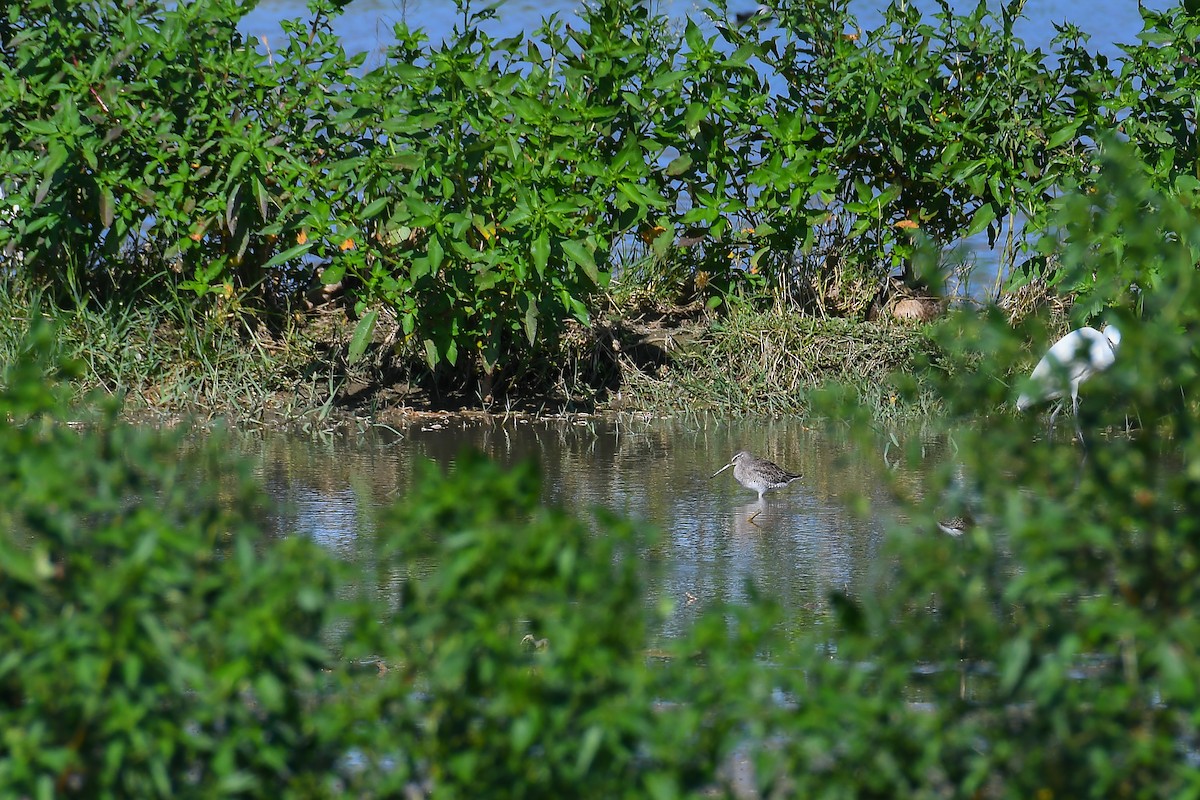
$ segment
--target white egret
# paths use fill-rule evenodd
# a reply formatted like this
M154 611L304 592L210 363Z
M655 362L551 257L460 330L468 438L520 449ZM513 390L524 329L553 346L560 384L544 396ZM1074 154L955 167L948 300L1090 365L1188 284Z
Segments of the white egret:
M1064 392L1069 391L1072 403L1072 413L1076 416L1075 425L1081 443L1084 439L1077 418L1079 385L1098 372L1108 369L1114 362L1121 339L1120 331L1114 325L1108 324L1099 331L1089 326L1074 330L1059 339L1039 362L1029 378L1037 386L1017 397L1017 409L1024 411L1037 404L1058 399L1048 423L1053 427L1056 418L1065 404Z

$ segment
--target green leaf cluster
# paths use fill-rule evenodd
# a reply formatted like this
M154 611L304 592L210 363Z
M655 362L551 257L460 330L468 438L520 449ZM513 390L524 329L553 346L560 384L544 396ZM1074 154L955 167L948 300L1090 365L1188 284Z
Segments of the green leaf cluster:
M56 299L84 299L121 290L140 300L163 292L163 281L190 294L260 292L273 267L296 266L301 255L326 253L331 206L338 198L322 175L334 132L328 117L341 105L345 76L360 59L347 59L327 28L332 5L318 5L310 28L286 22L286 45L276 54L267 42L247 41L235 27L252 6L237 2L104 3L25 0L7 6L0 24L0 92L6 112L0 122L0 149L6 201L20 207L13 226L0 235L0 246L20 255L32 284L48 286Z

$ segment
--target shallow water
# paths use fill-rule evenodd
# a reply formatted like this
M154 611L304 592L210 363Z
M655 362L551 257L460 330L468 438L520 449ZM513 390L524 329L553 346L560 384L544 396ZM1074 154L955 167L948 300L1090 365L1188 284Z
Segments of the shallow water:
M450 470L464 448L476 448L505 465L533 457L542 466L545 502L576 510L600 505L662 532L657 551L663 568L647 571L647 604L669 601L672 611L661 633L670 636L685 627L697 611L716 602L742 602L751 583L783 606L788 624L798 631L820 623L830 591L860 592L872 579L887 526L898 511L877 478L877 454L862 456L835 435L810 429L800 421L655 419L627 415L619 417L582 416L561 420L435 418L399 432L377 429L358 437L323 440L274 434L244 439L241 446L254 462L269 492L283 502L285 510L276 523L282 535L307 535L351 562L371 548L362 545L373 535L376 511L408 492L418 459L430 459ZM755 493L738 485L730 470L709 478L742 447L804 475L785 490L768 493L760 506ZM866 499L869 510L857 516L848 510L850 496Z

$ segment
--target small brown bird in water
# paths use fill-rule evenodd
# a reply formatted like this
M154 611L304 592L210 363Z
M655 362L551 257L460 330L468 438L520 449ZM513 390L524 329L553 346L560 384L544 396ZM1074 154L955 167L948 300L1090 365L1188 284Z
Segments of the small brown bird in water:
M730 467L734 467L734 477L742 486L757 492L760 502L766 491L784 487L803 476L791 473L770 461L754 456L743 449L734 454L730 462L709 477L714 477Z

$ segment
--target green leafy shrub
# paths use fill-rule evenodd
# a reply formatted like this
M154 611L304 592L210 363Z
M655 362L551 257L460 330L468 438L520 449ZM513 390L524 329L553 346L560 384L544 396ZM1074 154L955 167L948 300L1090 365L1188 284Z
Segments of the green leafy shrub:
M332 656L319 638L329 622L334 578L332 564L317 546L300 537L266 544L262 537L264 502L247 475L222 456L220 439L188 447L179 435L136 429L114 422L112 410L74 422L61 389L44 384L36 353L47 348L48 329L30 339L26 356L9 367L2 396L0 551L0 793L16 797L87 796L257 796L291 790L309 797L330 786L346 744L326 737L314 712Z
M889 3L877 28L863 31L844 0L818 0L785 5L779 13L783 35L763 52L785 87L762 126L765 141L758 175L764 189L755 210L777 256L793 257L799 244L812 266L802 278L797 299L848 314L861 313L887 275L899 268L910 283L931 278L913 273L914 231L943 246L985 231L992 246L1008 229L1001 269L1015 264L1018 228L1043 225L1042 214L1053 188L1086 168L1086 150L1080 142L1093 131L1094 121L1074 99L1075 86L1087 65L1062 58L1053 66L1040 50L1031 50L1012 32L1025 0L999 3L999 11L982 2L970 14L957 14L945 3L928 19L914 3Z
M1194 66L1200 54L1196 33L1200 14L1194 3L1185 2L1159 10L1145 7L1140 9L1145 27L1136 40L1122 46L1123 58L1111 90L1115 101L1103 108L1107 131L1118 131L1125 136L1163 189L1194 189L1200 157L1195 99L1198 80Z
M682 45L664 18L629 2L609 1L583 7L581 29L551 17L532 37L497 41L480 31L492 11L464 13L463 27L440 46L428 47L423 35L399 25L386 64L361 79L348 118L370 145L367 157L353 165L365 205L356 216L368 232L365 249L342 259L324 274L329 282L350 270L366 283L365 301L382 300L397 311L404 337L411 338L432 365L457 363L490 374L515 354L551 354L568 320L587 322L595 300L610 280L613 248L632 234L669 243L678 232L671 211L692 157L684 153L662 168L666 153L709 112L724 116L728 108L709 109L690 96L693 77L680 65ZM733 63L726 60L703 66L698 81ZM395 109L393 114L377 115L380 103ZM694 43L695 25L688 25L688 41ZM723 130L716 119L705 130ZM683 119L677 111L691 102Z
M104 3L24 0L7 6L0 38L0 89L7 112L0 122L0 160L10 201L22 208L15 225L0 232L0 245L23 254L34 284L48 286L59 300L112 291L114 286L142 297L168 277L188 291L229 295L268 290L272 267L295 265L302 253L338 252L330 205L338 196L322 177L326 158L341 150L328 116L338 107L348 71L357 62L346 58L325 26L333 6L318 3L311 30L287 23L288 40L276 57L244 39L235 27L251 6L234 2L181 3L168 9L154 2Z

